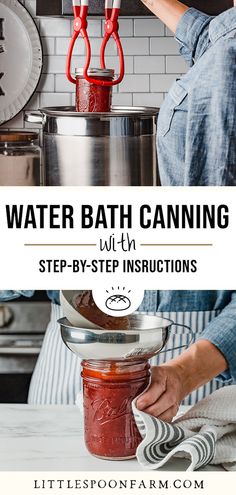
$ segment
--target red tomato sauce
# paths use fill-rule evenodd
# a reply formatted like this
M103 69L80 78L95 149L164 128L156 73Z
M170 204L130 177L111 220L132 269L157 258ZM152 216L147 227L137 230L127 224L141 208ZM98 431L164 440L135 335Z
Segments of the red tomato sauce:
M88 82L82 75L76 75L76 110L79 112L110 112L111 108L112 100L112 86L101 86ZM97 76L93 74L99 73L98 68L96 71L92 69L91 77L96 80L100 81L104 80L108 81L112 81L113 77Z
M147 361L132 362L120 362L84 362L82 363L83 369L82 373L83 381L84 403L84 418L85 440L86 446L90 453L96 456L109 459L122 459L134 457L138 446L142 439L136 425L133 415L131 406L133 399L143 392L149 383L150 371L150 366Z

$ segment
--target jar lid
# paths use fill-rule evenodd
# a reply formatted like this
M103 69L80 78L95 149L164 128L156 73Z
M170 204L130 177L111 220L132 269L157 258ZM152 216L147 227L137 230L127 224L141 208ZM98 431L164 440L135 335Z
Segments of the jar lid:
M36 132L12 131L0 131L0 142L5 142L9 143L16 142L29 142L38 139L38 133Z
M93 77L98 77L113 78L115 73L116 72L112 69L93 68L89 68L88 71L88 76ZM84 68L76 68L75 71L75 75L78 76L83 76L84 72Z

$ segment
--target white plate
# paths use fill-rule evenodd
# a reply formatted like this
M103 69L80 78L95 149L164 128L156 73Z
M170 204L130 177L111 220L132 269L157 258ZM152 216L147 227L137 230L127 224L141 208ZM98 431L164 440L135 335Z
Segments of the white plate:
M1 76L0 81L0 124L10 120L22 110L33 94L38 84L42 69L42 47L39 34L36 26L32 18L26 9L16 0L0 0L0 38L2 32L4 40L0 39L0 71Z

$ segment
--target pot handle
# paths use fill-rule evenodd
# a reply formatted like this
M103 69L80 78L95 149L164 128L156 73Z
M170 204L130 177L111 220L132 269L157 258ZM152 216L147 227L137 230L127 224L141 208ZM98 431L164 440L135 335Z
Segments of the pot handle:
M194 334L192 330L189 326L182 324L174 323L174 326L185 328L190 332L187 333L189 333L191 337L189 342L186 344L179 346L166 350L161 351L159 354L164 353L172 352L174 350L184 349L189 347L189 346L194 340Z
M35 124L42 125L43 121L43 117L41 112L36 112L38 111L32 112L33 111L29 112L25 112L24 120L27 122Z

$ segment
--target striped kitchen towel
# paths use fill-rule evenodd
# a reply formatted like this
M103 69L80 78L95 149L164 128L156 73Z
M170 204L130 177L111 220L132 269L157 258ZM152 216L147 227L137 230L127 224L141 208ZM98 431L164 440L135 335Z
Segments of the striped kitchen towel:
M164 465L174 456L181 457L189 460L189 465L186 471L193 471L203 467L208 464L214 465L221 464L227 470L236 471L236 385L232 385L218 390L205 398L192 407L187 413L179 417L170 424L164 422L137 409L135 403L137 399L132 404L134 416L141 435L143 439L136 452L137 458L142 467L149 469L156 469L160 468Z

